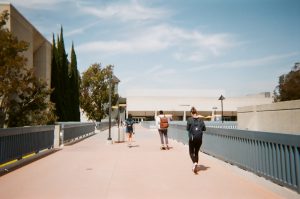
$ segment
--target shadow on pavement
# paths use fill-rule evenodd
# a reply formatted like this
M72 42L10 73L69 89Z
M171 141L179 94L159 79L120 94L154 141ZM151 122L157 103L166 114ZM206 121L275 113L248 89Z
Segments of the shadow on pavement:
M130 148L139 147L139 145L129 145L131 146L127 146Z
M198 165L197 167L197 171L205 171L211 167L207 167L203 165Z

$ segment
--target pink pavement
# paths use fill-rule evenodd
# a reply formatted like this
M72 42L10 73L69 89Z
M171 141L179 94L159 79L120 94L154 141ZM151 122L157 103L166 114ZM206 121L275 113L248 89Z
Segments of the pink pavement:
M130 199L166 199L197 198L208 199L212 198L231 199L261 199L300 198L297 193L267 181L259 177L223 162L200 152L200 170L197 176L192 171L192 163L188 154L188 147L169 139L171 150L160 150L160 139L157 131L146 129L137 124L133 147L129 148L126 143L107 144L108 131L104 131L75 144L66 146L61 150L29 164L0 177L0 199L7 199ZM116 132L115 126L112 133Z

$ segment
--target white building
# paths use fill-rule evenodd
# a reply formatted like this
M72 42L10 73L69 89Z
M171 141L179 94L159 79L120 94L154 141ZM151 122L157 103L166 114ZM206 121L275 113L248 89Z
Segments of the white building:
M163 110L165 114L171 115L174 120L181 120L185 121L187 116L190 116L190 110L193 105L202 116L208 120L212 120L221 119L220 115L222 114L221 100L218 99L222 94L225 98L223 101L223 110L224 120L236 120L237 112L237 108L240 107L255 105L272 103L273 99L269 92L259 93L259 94L235 97L226 96L225 90L172 90L174 89L164 90L159 89L155 90L132 90L127 93L127 110L126 115L131 114L134 118L142 120L153 120L159 110Z

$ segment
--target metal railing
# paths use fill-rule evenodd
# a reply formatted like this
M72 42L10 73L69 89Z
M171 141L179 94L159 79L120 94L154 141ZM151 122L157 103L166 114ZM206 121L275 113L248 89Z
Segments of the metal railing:
M58 146L64 143L90 135L94 133L95 129L95 123L59 123L58 126L60 126L59 131L55 137L55 125L44 126L24 127L0 129L0 165L8 162L14 160L21 160L24 156L35 153L39 153L41 151L46 149L50 149L54 147L55 139L61 140L56 142L60 144Z
M300 135L288 134L283 134L267 132L262 132L242 130L227 128L213 127L207 127L207 131L203 135L203 144L201 148L201 151L235 165L264 177L276 183L294 190L300 193ZM188 135L185 124L170 124L168 132L169 137L184 144L188 144ZM147 127L151 126L153 122L151 123L144 123L143 126Z
M103 130L107 130L109 127L109 121L105 120L104 121L98 122L96 122L96 129L103 131ZM113 126L117 124L118 123L114 120L111 121L111 126Z
M217 128L235 129L237 128L237 122L235 121L224 121L223 123L221 122L209 121L205 121L206 127Z
M61 131L63 132L63 143L67 143L76 139L77 139L88 136L92 133L92 134L95 133L95 123L79 123L81 122L75 123L65 123L61 122L63 123L59 123L61 127Z
M22 157L32 153L37 153L45 149L49 149L53 147L54 133L54 126L39 126L37 127L24 127L18 128L0 129L0 164L16 159L22 159Z
M242 168L253 172L260 176L262 176L279 184L290 188L300 193L300 187L299 183L300 179L300 136L298 135L251 131L232 129L220 129L208 128L204 136L202 149L204 152L219 158L225 161L236 165Z

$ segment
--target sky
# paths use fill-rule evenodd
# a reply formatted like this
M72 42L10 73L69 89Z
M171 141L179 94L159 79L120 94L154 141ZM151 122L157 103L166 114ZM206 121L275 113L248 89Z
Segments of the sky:
M279 76L288 73L296 62L300 62L300 0L294 0L25 0L12 0L11 2L22 14L33 25L52 43L52 35L60 34L60 27L63 26L66 51L69 55L73 41L77 57L78 69L81 73L87 70L89 66L95 63L100 63L104 67L108 65L114 65L114 73L120 80L119 93L124 98L130 90L139 90L167 89L175 91L188 89L209 90L220 90L224 91L223 95L230 97L241 96L263 92L272 92L277 85Z

